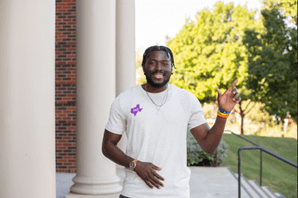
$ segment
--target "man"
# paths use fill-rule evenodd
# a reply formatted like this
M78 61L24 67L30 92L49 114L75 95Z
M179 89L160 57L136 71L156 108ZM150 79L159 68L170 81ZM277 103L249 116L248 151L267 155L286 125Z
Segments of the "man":
M186 143L187 133L187 127L205 152L210 154L214 152L220 143L228 114L241 99L238 96L237 89L233 90L238 80L235 80L226 92L222 95L218 88L218 100L219 112L215 123L211 130L205 119L203 111L199 100L190 92L168 83L171 75L174 64L173 54L169 48L162 46L153 46L146 49L143 56L142 67L147 80L146 84L134 86L119 95L114 101L111 106L108 123L106 124L102 147L102 151L105 156L120 165L125 166L126 177L124 179L123 188L120 198L190 198L189 189L190 169L186 166L187 158L187 147ZM125 154L116 146L124 132L126 132L128 140Z

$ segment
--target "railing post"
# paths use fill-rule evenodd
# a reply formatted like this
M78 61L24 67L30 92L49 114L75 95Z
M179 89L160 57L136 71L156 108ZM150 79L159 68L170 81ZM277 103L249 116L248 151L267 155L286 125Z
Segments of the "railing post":
M260 148L260 186L262 186L262 151Z
M238 198L242 197L241 196L241 162L240 164L241 158L240 160L241 147L238 151Z

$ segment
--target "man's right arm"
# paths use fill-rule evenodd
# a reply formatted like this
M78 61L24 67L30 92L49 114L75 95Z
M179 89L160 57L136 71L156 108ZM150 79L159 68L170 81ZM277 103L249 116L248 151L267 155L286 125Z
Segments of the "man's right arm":
M118 164L126 167L129 168L129 165L134 159L126 155L122 150L117 147L117 145L120 140L122 136L111 132L105 129L102 146L102 152L104 155L105 156L114 162Z
M122 135L115 134L110 132L105 129L105 130L102 147L102 153L108 158L118 164L129 168L129 165L134 159L130 157L123 153L123 151L118 148L117 144L120 140L122 136ZM149 162L144 162L138 161L136 162L136 166L134 170L144 181L150 188L153 188L153 185L158 188L160 188L160 186L164 187L163 183L158 180L159 179L164 181L164 178L159 175L155 170L160 170L162 169L153 164Z

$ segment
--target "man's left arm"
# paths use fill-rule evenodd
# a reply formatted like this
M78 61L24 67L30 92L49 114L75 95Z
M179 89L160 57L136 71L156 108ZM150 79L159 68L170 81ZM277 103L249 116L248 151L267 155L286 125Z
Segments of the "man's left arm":
M213 154L219 145L222 138L227 118L222 118L224 117L217 116L215 123L212 127L211 130L207 123L201 125L194 128L190 130L196 140L204 151L205 152L209 154ZM222 95L220 90L218 89L217 88L218 94L218 108L224 111L231 111L234 107L235 105L241 101L241 97L237 98L239 95L238 91L237 93L237 88L233 91L234 86L235 86L238 81L237 78L223 95Z

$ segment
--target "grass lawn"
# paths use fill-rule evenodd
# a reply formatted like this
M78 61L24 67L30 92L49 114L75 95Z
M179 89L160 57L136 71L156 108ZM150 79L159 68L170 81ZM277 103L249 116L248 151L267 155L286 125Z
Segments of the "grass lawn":
M267 186L274 192L278 192L282 194L287 198L297 198L297 169L294 167L262 151L262 168L263 166L262 175L262 186ZM297 140L293 138L267 137L252 135L242 135L246 138L285 158L297 164ZM249 180L255 180L260 184L260 150L241 150L241 173ZM228 156L223 162L220 166L229 166L234 173L238 173L238 149L243 146L254 146L254 145L232 134L224 134L223 139L225 140L229 147L227 154Z

